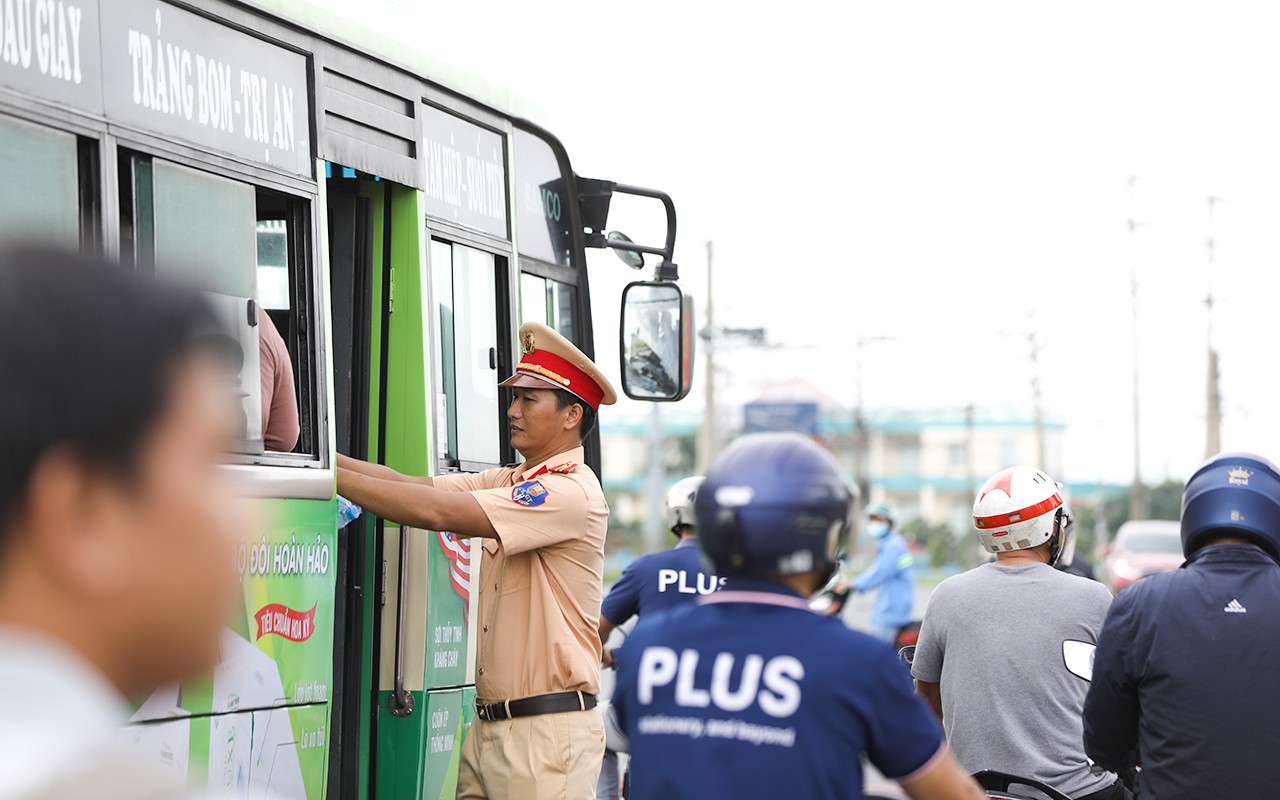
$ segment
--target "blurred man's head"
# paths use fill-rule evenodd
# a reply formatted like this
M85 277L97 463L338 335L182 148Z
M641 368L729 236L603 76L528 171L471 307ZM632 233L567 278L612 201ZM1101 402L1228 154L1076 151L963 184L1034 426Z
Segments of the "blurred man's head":
M216 326L207 305L194 294L160 286L97 260L44 250L0 250L0 528L0 625L46 634L80 652L124 692L139 692L212 663L235 582L231 569L230 500L214 467L227 448L235 408L227 399L225 366L203 344Z

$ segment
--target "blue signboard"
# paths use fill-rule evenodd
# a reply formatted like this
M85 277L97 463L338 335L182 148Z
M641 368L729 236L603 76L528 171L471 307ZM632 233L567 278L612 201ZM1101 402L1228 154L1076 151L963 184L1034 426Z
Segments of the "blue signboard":
M744 407L744 433L771 432L796 432L812 436L818 433L818 404L814 402L751 402Z

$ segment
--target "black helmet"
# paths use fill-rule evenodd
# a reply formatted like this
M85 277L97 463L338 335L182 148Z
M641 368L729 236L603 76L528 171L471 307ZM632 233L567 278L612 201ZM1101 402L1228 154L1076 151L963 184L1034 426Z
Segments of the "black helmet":
M1183 497L1181 521L1181 533L1184 555L1189 557L1215 534L1236 536L1262 546L1274 558L1280 559L1280 472L1269 460L1254 454L1238 452L1221 454L1204 463L1187 482Z
M759 434L745 437L727 448L713 463L694 501L702 548L720 576L795 574L815 571L832 573L848 542L854 491L831 455L809 439L797 434Z

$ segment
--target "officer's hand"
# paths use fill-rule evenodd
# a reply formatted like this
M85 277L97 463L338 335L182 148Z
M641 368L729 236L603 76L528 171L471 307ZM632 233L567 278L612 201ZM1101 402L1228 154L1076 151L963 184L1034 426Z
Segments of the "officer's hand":
M608 669L614 666L616 662L614 658L612 650L606 648L602 649L601 664L602 668Z

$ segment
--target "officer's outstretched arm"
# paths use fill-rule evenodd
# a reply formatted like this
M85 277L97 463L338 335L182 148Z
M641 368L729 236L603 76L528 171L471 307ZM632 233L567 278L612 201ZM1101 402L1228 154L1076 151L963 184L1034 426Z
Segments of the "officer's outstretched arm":
M389 467L364 461L339 453L337 457L337 465L340 470L346 470L379 479L397 482L414 483L429 486L433 485L431 477L410 476L403 474Z
M470 493L445 491L424 485L383 480L340 468L338 476L338 491L350 500L376 515L402 525L436 531L448 531L468 537L499 538L493 525L479 503Z
M978 785L961 767L949 750L944 750L931 763L915 774L899 781L903 789L912 800L984 800L988 796Z

